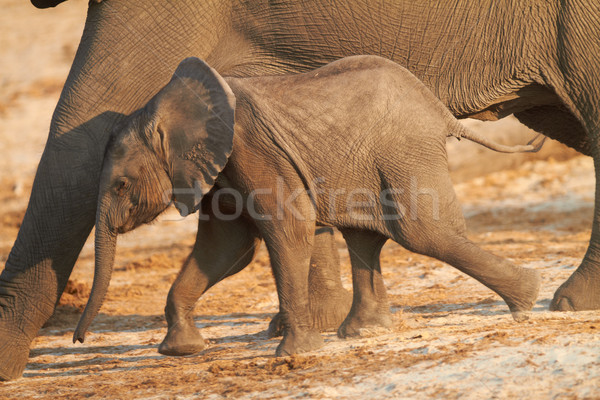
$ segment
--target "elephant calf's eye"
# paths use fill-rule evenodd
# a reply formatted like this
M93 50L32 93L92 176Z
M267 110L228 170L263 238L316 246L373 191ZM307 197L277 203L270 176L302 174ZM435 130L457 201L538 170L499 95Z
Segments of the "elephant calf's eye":
M126 178L122 178L120 179L119 179L115 186L115 189L117 193L119 196L123 196L127 190L129 186L129 184Z

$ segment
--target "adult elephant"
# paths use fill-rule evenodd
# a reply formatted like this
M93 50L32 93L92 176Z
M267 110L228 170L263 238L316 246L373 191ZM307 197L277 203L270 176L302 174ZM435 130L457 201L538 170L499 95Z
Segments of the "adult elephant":
M43 323L50 317L94 221L100 169L109 130L124 116L142 105L167 81L181 58L194 55L204 59L222 74L236 76L305 71L350 54L376 54L395 60L412 71L459 117L495 119L514 113L523 123L595 158L597 183L595 215L590 246L581 265L557 291L550 308L560 310L600 309L600 156L598 144L600 129L600 5L592 0L516 1L457 0L427 4L411 0L299 1L162 1L92 0L90 4L83 36L51 123L49 138L38 169L27 211L18 236L0 278L0 379L11 379L20 376L27 361L29 345ZM31 0L38 7L54 6L61 0ZM324 249L323 258L332 261ZM336 270L331 265L322 270Z

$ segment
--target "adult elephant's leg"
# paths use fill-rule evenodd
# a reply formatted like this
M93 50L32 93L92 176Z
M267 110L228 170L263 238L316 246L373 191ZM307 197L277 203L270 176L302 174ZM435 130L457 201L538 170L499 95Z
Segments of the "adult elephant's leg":
M103 150L101 139L89 140L88 131L103 118L101 116L69 132L80 139L70 145L67 137L49 139L36 174L27 210L16 240L0 276L0 380L14 379L20 376L25 367L29 354L29 346L42 326L52 314L71 273L76 260L94 224L99 176Z
M597 157L595 157L596 181L596 198L595 213L590 244L587 252L580 266L567 281L562 284L555 294L550 306L550 310L561 311L570 311L600 308L600 256L599 252L600 238L598 233L599 191L598 185L600 168ZM563 143L587 155L594 155L593 138L586 131L579 120L563 105L538 107L515 114L520 121L531 128Z
M558 96L584 129L591 149L590 153L594 159L596 182L594 217L589 247L581 264L566 282L562 284L556 292L550 306L551 310L570 311L600 309L600 90L600 58L600 38L594 33L598 31L598 20L590 17L589 7L578 2L566 2L561 5L558 22L557 51L557 66L544 72L545 78L554 89Z
M195 325L193 317L193 310L200 296L216 283L242 270L251 262L261 242L253 223L241 218L229 221L218 219L206 209L204 214L209 216L210 220L200 220L195 245L169 292L165 309L165 314L168 325L168 332L158 350L161 354L179 356L199 353L205 346L205 342Z
M309 308L312 327L321 331L336 331L347 315L352 304L352 296L342 285L340 271L340 264L339 255L335 244L333 228L321 227L316 229L314 245L310 263L309 278ZM268 331L269 337L275 337L283 334L283 322L279 312L273 319L269 325Z
M592 235L587 252L580 266L571 276L556 292L550 306L550 310L561 311L570 311L600 308L600 256L599 252L600 238L598 233L599 193L598 183L600 167L598 161L598 157L594 157L596 173L596 200L594 220L592 228ZM526 111L514 114L520 121L531 128L563 143L587 155L594 156L593 136L588 135L581 123L564 105L536 107Z
M180 4L161 3L161 7L147 7L143 3L118 2L90 2L85 29L74 61L53 116L47 144L35 178L27 211L17 238L0 277L0 380L14 379L21 375L27 361L31 341L50 316L66 284L78 255L94 224L100 169L105 148L111 128L125 115L141 106L166 82L181 59L191 53L200 56L210 54L211 43L203 32L213 32L217 19L201 13L210 24L195 23L197 13L166 12ZM178 27L167 34L156 26Z
M586 253L582 262L579 266L568 279L557 290L550 305L550 309L554 311L569 311L596 310L600 309L600 154L595 154L594 159L596 182L594 219L593 220L591 239Z

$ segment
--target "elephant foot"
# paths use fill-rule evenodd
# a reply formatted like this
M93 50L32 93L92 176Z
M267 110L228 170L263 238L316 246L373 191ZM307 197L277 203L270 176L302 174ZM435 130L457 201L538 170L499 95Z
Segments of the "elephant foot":
M29 345L20 345L18 340L12 339L10 335L0 331L0 360L6 360L8 361L0 364L0 381L10 381L21 377L28 361L29 353Z
M312 351L320 348L325 344L319 332L311 328L310 330L298 332L299 331L293 332L286 331L283 338L276 351L276 356L280 357L283 356L287 356Z
M282 319L281 313L277 313L271 320L268 327L267 332L268 338L273 338L278 337L283 335L285 327L284 326L283 317Z
M393 325L392 316L387 305L386 307L379 307L370 312L365 310L365 308L360 309L359 311L351 310L349 314L338 329L337 334L340 338L374 336L390 330Z
M540 272L536 270L523 268L523 272L518 281L518 282L510 287L510 292L501 294L501 296L507 304L514 320L518 322L521 322L529 318L529 312L534 306L538 296L541 283L541 276Z
M352 304L352 295L340 286L336 292L327 295L320 298L311 294L309 297L309 321L311 328L321 332L336 331L348 314ZM282 336L284 332L283 320L278 312L270 322L267 332L269 338Z
M556 291L550 306L550 311L572 311L595 310L600 309L600 273L590 274L586 273L585 269L579 267Z
M167 334L162 342L159 346L158 351L161 354L171 356L183 356L196 354L203 350L206 346L205 342L202 336L192 320L185 320L185 322L175 323L169 327Z

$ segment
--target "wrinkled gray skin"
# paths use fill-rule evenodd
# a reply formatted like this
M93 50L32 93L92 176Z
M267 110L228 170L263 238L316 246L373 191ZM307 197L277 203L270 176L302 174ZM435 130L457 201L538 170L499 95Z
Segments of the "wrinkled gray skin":
M462 127L439 100L411 73L391 61L375 56L352 56L304 74L269 77L223 79L216 71L197 58L188 58L179 65L171 81L144 108L126 119L123 130L116 131L116 141L109 146L101 176L96 224L96 268L91 297L73 337L83 342L85 332L101 305L110 281L117 235L150 221L166 208L165 194L172 193L183 216L200 207L203 194L212 190L210 206L218 202L218 209L230 215L240 206L244 215L224 224L229 235L203 242L202 238L221 228L222 218L213 217L208 224L201 224L193 255L200 264L186 265L170 291L167 313L169 320L185 320L185 315L170 315L170 310L192 309L202 291L192 288L198 274L226 274L232 258L206 265L203 257L214 245L235 255L249 254L237 267L243 268L251 261L261 237L266 242L277 287L285 334L275 354L282 356L313 350L323 345L319 332L311 326L308 298L308 281L315 226L334 226L342 232L350 251L354 292L352 309L337 332L340 337L359 335L362 328L391 327L391 318L379 262L380 249L389 238L411 250L447 262L495 291L505 300L517 320L534 305L541 279L538 271L521 268L485 251L466 238L466 226L449 177L445 142L447 136L477 137ZM159 351L178 355L198 349L190 348L190 337L202 344L200 333L192 333L193 325L171 325ZM240 202L224 193L238 192ZM521 145L511 150L534 148Z
M224 76L245 76L309 70L350 54L376 54L395 60L419 77L456 116L495 120L513 112L523 123L578 150L600 161L597 150L600 131L600 49L598 3L591 0L537 2L479 1L435 2L434 8L424 2L365 0L327 2L315 1L256 2L183 0L172 2L155 0L91 2L81 42L51 123L47 146L40 162L26 215L0 278L0 380L20 377L27 361L30 343L53 311L81 249L94 223L101 166L109 132L123 117L147 102L159 87L167 83L176 65L190 54L205 59ZM581 265L556 293L550 309L579 310L600 308L600 205L596 204L590 246ZM325 251L312 255L327 278L316 280L336 288L333 304L343 295L336 283L336 261L328 231L316 238L316 247ZM56 5L59 0L33 0L40 7ZM207 283L215 277L198 277ZM600 183L597 166L597 188ZM61 21L48 21L49 26Z

